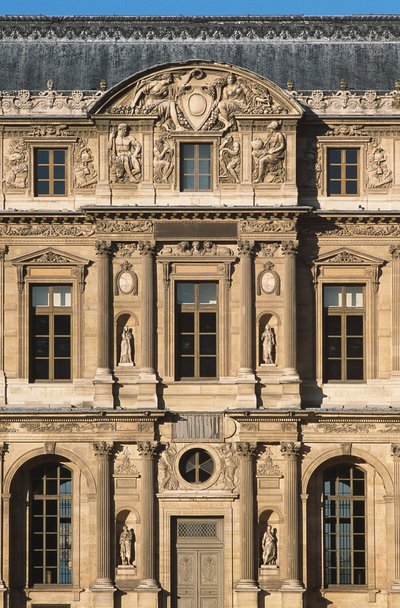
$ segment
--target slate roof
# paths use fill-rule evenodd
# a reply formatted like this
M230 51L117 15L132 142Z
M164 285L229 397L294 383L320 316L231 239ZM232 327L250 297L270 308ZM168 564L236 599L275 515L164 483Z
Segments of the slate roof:
M380 91L393 89L395 80L400 77L400 15L377 16L313 17L294 16L250 17L18 17L11 16L0 17L0 90L45 89L47 80L52 79L56 90L98 89L100 79L105 78L109 87L135 73L160 64L195 59L231 63L252 70L285 88L288 79L293 79L297 90L338 90L340 79L346 79L350 89L361 90L375 89Z

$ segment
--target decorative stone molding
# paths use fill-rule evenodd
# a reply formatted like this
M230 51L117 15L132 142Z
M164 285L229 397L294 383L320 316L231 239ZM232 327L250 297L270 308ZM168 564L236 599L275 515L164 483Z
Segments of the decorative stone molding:
M296 227L296 220L280 219L273 217L271 218L266 218L261 220L255 219L244 220L240 221L240 232L243 234L253 234L278 233L293 232Z
M61 434L79 432L115 431L115 423L107 421L81 421L73 420L65 421L43 420L37 421L20 422L20 429L25 430L30 433L46 433Z
M56 442L45 442L44 445L44 449L46 454L55 454L56 444Z
M261 295L263 293L269 295L274 294L278 296L280 295L280 287L281 283L279 274L274 270L273 271L274 265L271 261L264 264L264 270L259 273L257 279L257 295Z
M114 284L114 295L138 295L138 277L136 273L132 270L132 264L126 260L121 264L121 270L116 274Z
M17 267L18 285L18 291L22 293L25 283L27 269L35 266L48 267L62 266L71 268L71 276L76 276L78 283L79 291L83 293L85 286L85 271L91 260L80 257L49 247L39 251L15 258L11 260L12 264Z
M131 462L129 446L125 446L122 451L122 458L116 458L114 470L114 476L121 476L138 478L140 476L137 468L134 463Z
M324 433L333 434L367 434L371 431L376 431L376 425L372 423L364 422L321 422L315 425L309 425L310 427L312 426L315 431Z
M375 293L379 290L379 273L380 269L386 262L385 260L356 251L349 248L343 247L320 256L314 260L311 270L313 277L314 288L316 288L324 267L327 266L331 267L334 266L338 267L349 266L360 267L360 278L367 278L371 280L373 289Z
M95 227L90 225L86 225L62 223L37 223L34 219L28 222L18 223L13 223L5 222L0 225L0 236L21 237L80 237L88 237L95 234Z
M363 129L365 128L361 125L353 125L343 124L334 127L326 132L326 136L338 137L336 136L343 137L364 136L369 134ZM347 95L350 93L346 90L345 95ZM342 95L342 92L339 94Z
M118 233L149 233L153 232L153 222L150 220L123 220L105 219L96 221L96 232L99 233L113 234Z
M201 256L218 256L222 257L235 255L230 248L224 246L220 246L211 241L183 241L175 245L164 245L157 255L162 256L194 256L192 257Z
M266 445L264 451L258 455L257 466L257 476L276 477L283 477L280 467L273 462L271 449Z
M346 443L341 443L340 446L342 455L346 456L350 456L352 452L352 443L348 442L344 442Z
M258 252L259 257L274 257L280 246L279 243L259 243L259 254Z

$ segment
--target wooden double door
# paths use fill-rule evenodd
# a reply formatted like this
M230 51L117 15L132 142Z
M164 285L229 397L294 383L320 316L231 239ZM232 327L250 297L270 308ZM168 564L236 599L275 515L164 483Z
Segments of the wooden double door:
M177 518L175 522L175 533L174 537L172 562L174 566L172 572L173 608L223 608L223 518L214 519L210 518Z

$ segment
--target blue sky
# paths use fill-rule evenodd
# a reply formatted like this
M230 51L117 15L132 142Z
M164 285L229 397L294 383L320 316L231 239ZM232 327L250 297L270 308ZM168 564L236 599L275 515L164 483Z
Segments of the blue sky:
M399 13L399 0L335 0L335 2L320 0L287 1L257 0L208 0L201 2L197 0L59 0L0 0L0 15L8 15L23 14L28 15L40 14L47 15L103 15L107 14L124 15L266 15L279 14L331 15Z

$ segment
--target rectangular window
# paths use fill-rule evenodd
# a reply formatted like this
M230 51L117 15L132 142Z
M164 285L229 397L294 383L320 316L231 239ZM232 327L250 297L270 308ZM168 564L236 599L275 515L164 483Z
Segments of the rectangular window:
M31 313L30 317L31 323L30 331L31 353L30 375L31 381L65 381L71 379L71 323L72 319L71 302L71 285L36 285L31 287Z
M354 196L359 194L359 150L354 148L328 148L328 177L327 186L328 196Z
M212 186L211 173L211 152L212 148L211 144L203 143L182 143L180 147L180 191L210 191Z
M34 192L35 196L66 196L66 149L48 149L38 148L34 150Z
M176 314L175 318L176 334L175 338L176 352L176 379L193 378L217 378L217 282L176 282Z
M324 287L323 297L324 301L324 318L323 322L324 342L324 382L333 381L360 381L364 379L364 357L365 345L364 330L365 324L364 289L363 285L350 285L344 286L333 285Z

